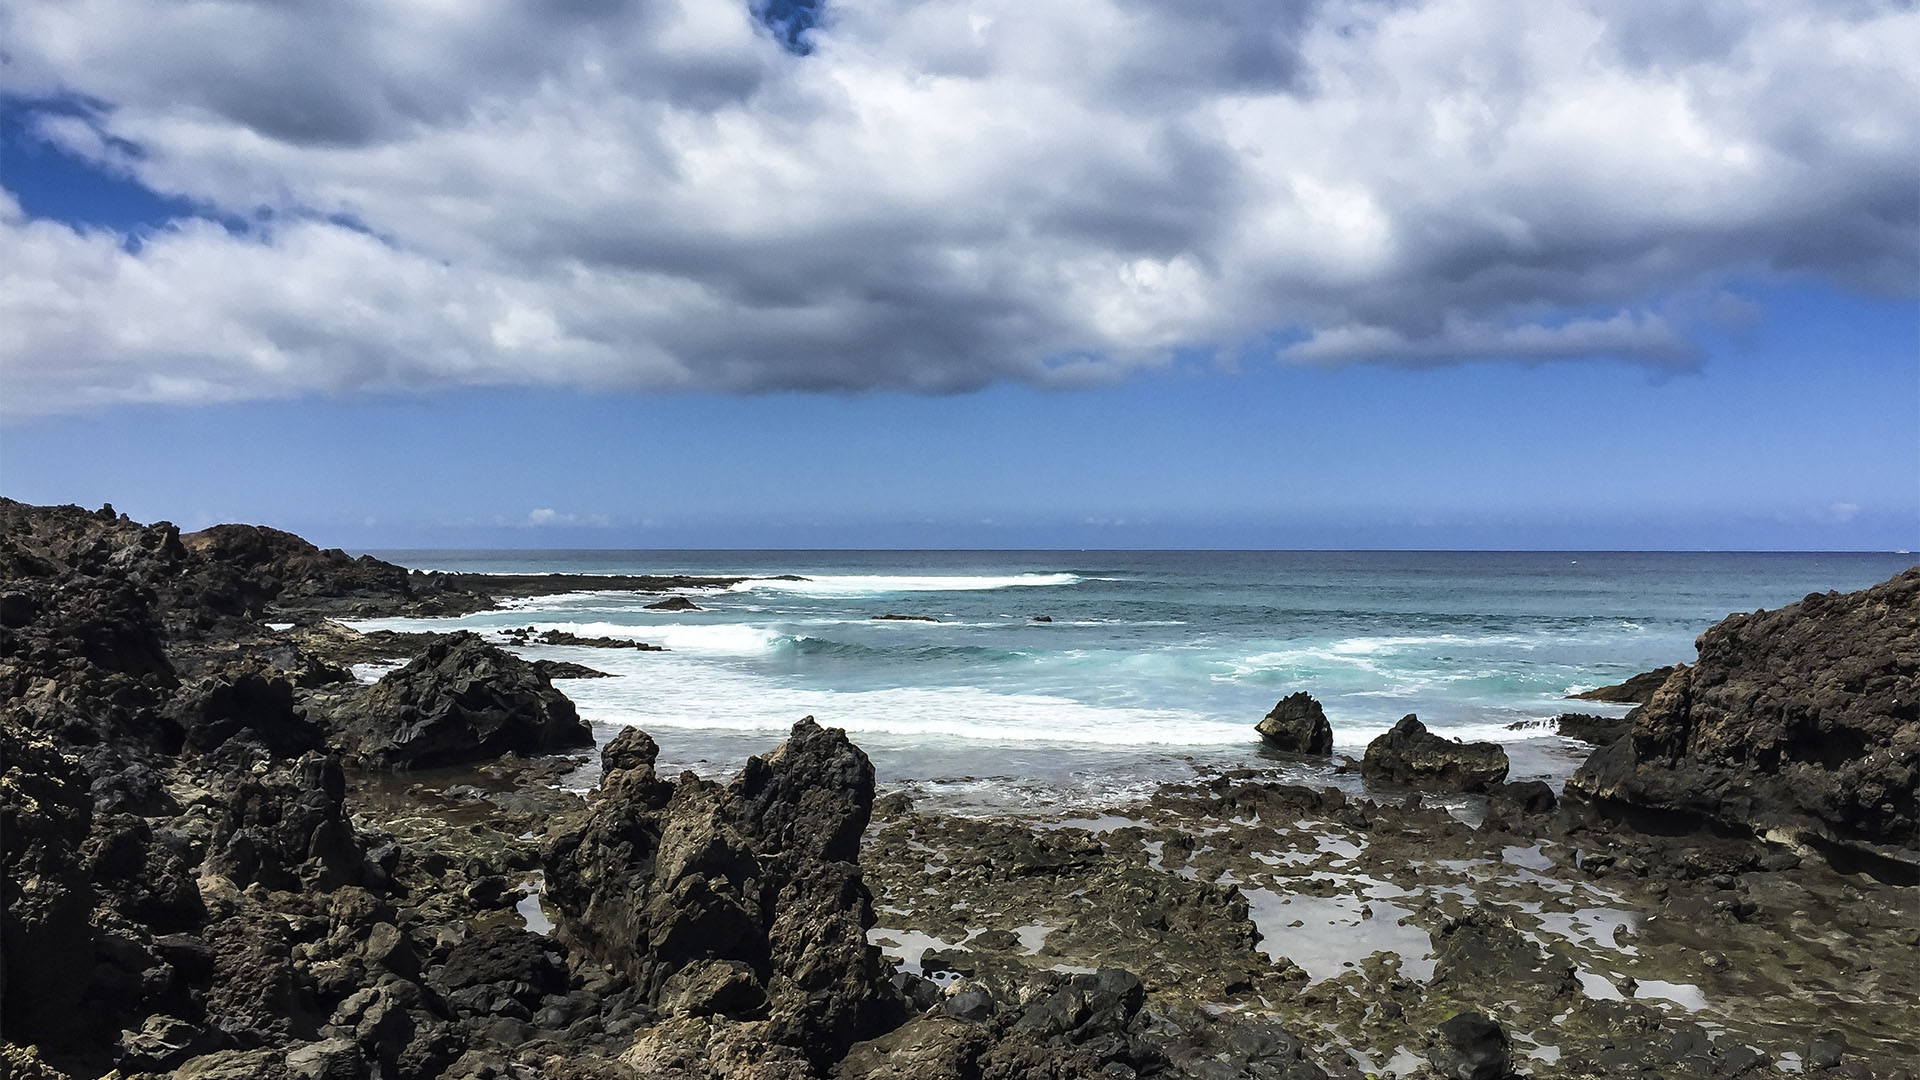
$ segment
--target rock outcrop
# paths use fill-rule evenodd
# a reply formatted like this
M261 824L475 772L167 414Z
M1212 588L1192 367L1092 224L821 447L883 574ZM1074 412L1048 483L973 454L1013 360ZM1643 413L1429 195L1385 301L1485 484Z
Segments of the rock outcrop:
M1267 747L1284 752L1307 755L1330 755L1333 748L1332 729L1319 702L1306 692L1296 692L1282 699L1255 727Z
M748 1025L752 1032L739 1037L820 1065L838 1059L855 1040L898 1022L901 1006L876 949L864 937L874 921L870 897L854 859L873 804L873 766L839 729L822 729L809 717L796 724L788 741L767 758L752 758L739 776L725 787L687 775L670 785L655 778L653 743L642 734L626 732L606 749L603 794L583 829L557 840L546 857L547 895L559 912L558 935L569 947L630 977L659 1011L706 1027L716 1023Z
M1649 811L1676 820L1790 838L1819 847L1890 858L1913 871L1920 870L1920 827L1916 820L1916 786L1920 784L1920 567L1872 588L1848 594L1815 594L1783 609L1731 616L1699 636L1697 664L1677 668L1635 716L1628 737L1595 753L1569 782L1567 792L1604 811Z
M644 605L646 609L676 612L697 611L702 610L697 604L683 596L676 595Z
M1577 713L1564 713L1555 718L1554 725L1557 734L1599 746L1609 745L1627 734L1632 725L1628 719Z
M1569 695L1571 699L1623 704L1645 704L1674 671L1674 666L1670 665L1632 676L1623 683L1600 687Z
M1466 743L1435 736L1412 714L1406 715L1391 730L1369 743L1360 769L1364 777L1435 791L1487 792L1505 780L1509 766L1505 751L1497 744L1489 742Z
M383 767L426 767L499 756L504 753L537 754L592 744L592 731L573 706L535 666L466 632L436 641L408 665L389 674L338 711L335 737L356 761Z

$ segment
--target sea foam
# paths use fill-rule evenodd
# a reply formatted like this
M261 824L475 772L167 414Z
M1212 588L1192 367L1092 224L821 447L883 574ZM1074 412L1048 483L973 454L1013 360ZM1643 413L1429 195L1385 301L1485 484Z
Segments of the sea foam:
M938 575L916 576L877 575L829 575L809 576L802 579L754 578L736 583L730 588L736 592L759 591L783 592L823 598L844 598L918 592L966 592L1004 589L1066 586L1078 583L1082 578L1072 573L1024 573L1012 575Z

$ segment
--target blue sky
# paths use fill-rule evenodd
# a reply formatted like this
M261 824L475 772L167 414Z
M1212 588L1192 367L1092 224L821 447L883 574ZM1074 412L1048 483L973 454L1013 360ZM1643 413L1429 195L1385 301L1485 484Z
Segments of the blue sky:
M200 38L162 22L135 61L144 3L97 0L93 23L70 24L59 5L22 4L1 28L22 54L0 86L2 267L0 491L28 502L109 502L141 519L269 522L342 547L1324 547L1900 549L1920 546L1920 309L1915 306L1915 79L1897 58L1917 18L1895 5L1831 17L1812 7L1799 42L1768 22L1663 29L1652 9L1544 5L1510 81L1488 85L1408 46L1404 26L1325 34L1360 8L1219 5L1258 31L1216 40L1213 23L1164 13L1098 42L1111 70L1089 75L1064 61L1092 30L1033 11L1010 46L976 5L932 4L893 13L787 4L756 18L549 28L543 53L478 85L468 63L521 31L468 25L447 55L403 54L369 28L382 9L343 6L341 85L287 26L244 25L281 64L209 72ZM1500 4L1440 0L1408 9L1439 55L1464 36L1482 50L1517 47ZM1860 122L1814 146L1777 104L1789 92L1808 112L1849 101ZM610 35L658 62L609 90L597 42ZM1369 103L1393 139L1373 148L1340 117ZM1554 35L1581 43L1594 68L1568 84ZM1383 104L1364 75L1387 63L1408 85ZM1669 140L1652 105L1681 96ZM1588 140L1571 162L1560 143L1570 126Z

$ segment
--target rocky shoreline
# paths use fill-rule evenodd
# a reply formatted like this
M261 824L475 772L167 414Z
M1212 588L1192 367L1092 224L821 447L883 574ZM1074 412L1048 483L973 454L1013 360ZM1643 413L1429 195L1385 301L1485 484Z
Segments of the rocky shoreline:
M1076 819L975 818L916 811L905 794L876 791L871 763L842 733L808 718L730 781L658 775L652 739L630 730L601 748L602 782L586 800L560 787L593 738L555 681L598 673L527 660L475 634L354 634L331 617L462 614L511 598L595 588L669 594L738 580L422 574L247 525L185 535L110 512L0 502L0 833L6 869L0 1075L28 1077L955 1077L1726 1077L1784 1072L1898 1078L1920 1060L1920 897L1911 878L1920 728L1920 570L1870 590L1731 619L1702 636L1698 663L1620 691L1646 700L1593 757L1557 806L1551 789L1505 782L1505 758L1433 737L1411 716L1343 778L1332 764L1198 774L1139 803ZM1327 718L1310 699L1287 699L1266 724L1290 753L1325 754Z

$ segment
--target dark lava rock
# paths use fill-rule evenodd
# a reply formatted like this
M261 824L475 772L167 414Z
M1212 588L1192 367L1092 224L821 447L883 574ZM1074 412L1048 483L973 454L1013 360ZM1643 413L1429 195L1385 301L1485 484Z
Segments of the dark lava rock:
M1145 1000L1145 991L1138 977L1121 969L1105 969L1093 974L1077 974L1066 979L1064 985L1032 1004L1013 1025L1013 1032L1028 1034L1049 1045L1096 1045L1102 1061L1121 1058L1127 1049L1126 1031Z
M546 857L546 896L558 912L556 937L571 950L628 975L655 1006L669 1016L695 1010L765 1015L767 1037L819 1064L837 1060L851 1043L896 1023L905 1011L878 951L865 938L874 921L870 895L854 862L875 799L873 765L838 729L822 729L809 717L796 724L788 741L766 758L754 757L727 787L686 775L674 786L655 779L653 741L638 731L624 732L606 748L603 787L584 828L556 839Z
M1316 755L1331 754L1333 747L1332 730L1320 703L1306 692L1296 692L1283 699L1255 726L1267 747L1289 753Z
M365 858L345 808L345 780L339 760L313 751L287 766L238 781L216 823L206 867L242 886L258 882L271 889L324 891L362 881L366 875Z
M937 623L938 619L928 616L888 613L884 614L871 616L873 621L907 621Z
M494 1016L517 1011L524 1020L546 996L567 994L569 978L561 948L548 938L521 928L501 927L478 934L453 947L442 964L429 971L429 979L456 1009L469 1014ZM519 1005L515 1011L508 1002Z
M645 609L678 612L703 610L696 604L683 596L673 596L656 602L645 605Z
M1037 623L1050 623L1054 621L1050 615L1035 615L1030 617L1030 621Z
M550 629L533 638L536 643L548 645L616 649L633 649L639 651L666 651L663 647L631 639L607 636L583 637L570 632Z
M194 583L207 604L235 614L262 615L272 601L412 597L411 576L407 569L366 556L357 559L336 548L324 550L289 532L256 525L223 524L181 537L181 542L201 566L201 581Z
M1489 742L1464 743L1431 734L1413 713L1406 715L1391 730L1369 743L1361 767L1362 776L1375 780L1384 780L1430 790L1484 792L1501 783L1509 771L1505 751L1497 744Z
M1784 835L1826 850L1866 858L1871 868L1906 879L1920 877L1920 817L1916 813L1916 787L1920 785L1920 567L1872 588L1849 594L1815 594L1779 611L1733 615L1699 636L1697 665L1676 667L1661 689L1636 713L1629 736L1594 753L1569 782L1567 792L1606 812L1650 812L1666 819Z
M592 731L567 698L552 687L533 665L466 632L437 641L407 666L389 674L342 708L335 722L340 739L356 759L378 766L423 767L484 759L510 752L528 755L592 744Z
M1629 719L1605 717L1590 714L1566 713L1556 718L1554 725L1558 734L1599 746L1605 746L1617 741L1626 735L1632 725Z
M277 756L295 757L324 745L324 731L294 707L294 687L284 673L254 665L244 665L188 682L174 697L166 709L167 716L182 729L186 745L201 752L214 751L237 735L246 731Z
M564 679L609 678L614 676L609 673L571 662L540 659L532 662L536 671L549 682Z
M0 834L4 866L4 912L0 924L0 1022L11 1041L58 1044L73 1034L79 1000L87 986L95 945L89 917L96 899L79 854L89 832L92 803L86 784L75 765L47 741L29 735L9 719L0 716Z
M1481 1013L1466 1012L1457 1014L1439 1026L1438 1035L1443 1045L1431 1055L1430 1062L1436 1071L1450 1080L1503 1080L1510 1075L1510 1040L1501 1026Z
M1552 813L1557 808L1557 798L1550 785L1540 779L1499 784L1490 791L1491 797L1501 803L1506 804L1523 814L1535 815Z
M1633 676L1621 684L1597 688L1570 695L1570 699L1617 703L1644 704L1665 682L1675 669L1671 665Z

